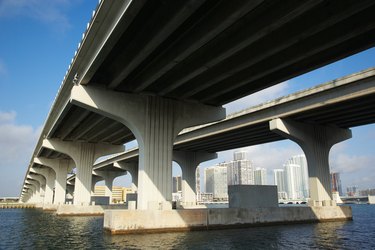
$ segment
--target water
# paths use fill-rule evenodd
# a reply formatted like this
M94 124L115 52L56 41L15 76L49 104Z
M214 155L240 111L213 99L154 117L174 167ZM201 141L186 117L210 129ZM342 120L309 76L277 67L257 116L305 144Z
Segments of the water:
M0 249L137 249L375 249L375 205L352 205L354 221L277 226L272 226L243 229L220 230L177 233L134 235L127 235L111 236L102 231L103 217L58 217L53 214L34 209L6 209L0 210Z

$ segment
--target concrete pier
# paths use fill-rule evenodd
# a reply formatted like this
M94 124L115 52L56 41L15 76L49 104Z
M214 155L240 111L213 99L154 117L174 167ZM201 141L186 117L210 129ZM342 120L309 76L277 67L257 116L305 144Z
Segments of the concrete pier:
M337 206L329 206L325 207L286 207L254 208L227 208L205 209L167 210L105 210L104 215L104 229L112 234L123 234L144 233L181 231L204 230L247 227L269 225L303 223L312 223L328 221L333 221L352 220L352 212L351 207Z

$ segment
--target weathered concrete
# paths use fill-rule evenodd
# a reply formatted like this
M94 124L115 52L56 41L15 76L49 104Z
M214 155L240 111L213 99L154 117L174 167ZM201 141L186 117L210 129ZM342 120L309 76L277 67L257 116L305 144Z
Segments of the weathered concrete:
M368 195L368 203L371 204L375 204L375 196Z
M126 207L123 205L106 205L108 206L102 205L79 205L63 204L65 205L60 205L57 207L56 214L62 216L103 216L105 208L106 209L112 209L114 210L119 209L123 209Z
M112 234L124 234L139 233L162 232L198 230L206 230L220 228L225 228L248 227L262 225L289 224L296 223L305 223L329 221L352 220L352 212L351 207L329 206L331 207L288 207L254 208L233 208L211 209L172 210L166 211L160 210L156 211L146 210L105 210L104 215L104 229Z
M44 211L56 211L59 205L55 204L44 204L42 208Z
M229 204L229 208L255 208L274 207L278 207L278 199L277 186L271 185L229 185L228 188Z

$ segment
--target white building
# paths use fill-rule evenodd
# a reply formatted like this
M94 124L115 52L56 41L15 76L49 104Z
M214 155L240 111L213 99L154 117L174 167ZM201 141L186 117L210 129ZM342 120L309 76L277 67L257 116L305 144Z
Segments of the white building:
M277 187L278 191L278 198L281 199L287 199L286 187L285 178L285 173L284 169L274 169L274 183Z
M284 165L285 171L285 175L286 191L288 195L288 198L293 200L295 199L299 199L303 198L302 183L302 174L300 165L288 163Z
M256 168L254 171L254 184L257 185L267 185L267 172L265 168Z
M228 180L227 178L228 185L245 185L254 184L254 178L253 165L251 161L247 159L246 155L247 151L237 151L239 152L234 152L234 160L227 164L228 168L227 174Z
M287 164L292 164L299 165L301 168L301 187L302 197L307 198L309 197L309 181L307 161L305 155L301 154L303 155L299 155L293 156L288 160Z
M228 193L227 172L227 163L220 163L222 164L214 165L216 166L206 168L204 172L205 192L208 193L212 193L213 195L213 199L216 200L228 200Z

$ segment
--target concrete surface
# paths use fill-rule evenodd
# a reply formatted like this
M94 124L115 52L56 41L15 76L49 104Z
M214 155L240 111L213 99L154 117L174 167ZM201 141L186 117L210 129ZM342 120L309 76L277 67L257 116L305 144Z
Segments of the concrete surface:
M229 204L229 208L257 208L274 207L278 207L278 199L277 186L271 185L229 185L228 188Z
M104 215L104 229L112 234L124 234L139 233L162 232L200 230L206 230L220 228L225 228L248 227L262 225L305 223L329 221L352 220L352 212L351 207L329 206L331 207L309 207L281 207L259 208L233 208L211 209L171 210L167 211L159 210L154 211L150 210L105 210Z

